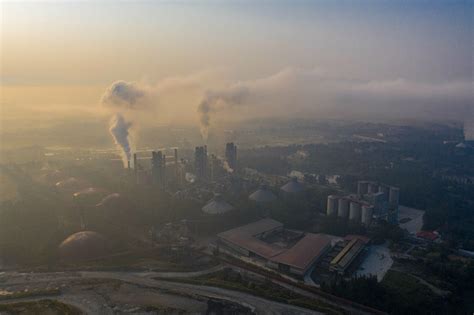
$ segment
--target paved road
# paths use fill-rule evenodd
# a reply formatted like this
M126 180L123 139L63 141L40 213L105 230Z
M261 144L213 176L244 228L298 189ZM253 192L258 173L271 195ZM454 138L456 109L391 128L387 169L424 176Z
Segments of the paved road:
M36 284L41 283L46 283L50 286L54 286L57 283L67 283L74 280L89 279L109 279L118 280L145 288L149 288L165 290L179 294L191 295L226 300L240 304L254 309L257 314L323 314L302 308L276 302L268 300L244 293L220 288L172 282L164 280L157 280L150 277L159 273L110 272L90 271L85 272L38 273L18 274L20 273L5 273L1 278L0 289L6 289L13 286L17 287L22 285L32 287ZM76 306L88 313L93 314L97 313L106 314L111 314L113 312L102 297L86 293L80 293L84 295L67 293L56 298L57 299Z

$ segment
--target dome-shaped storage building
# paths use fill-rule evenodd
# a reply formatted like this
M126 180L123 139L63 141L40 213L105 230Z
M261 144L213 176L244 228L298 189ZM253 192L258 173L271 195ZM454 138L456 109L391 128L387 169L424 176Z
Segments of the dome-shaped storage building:
M69 192L74 191L80 190L85 188L87 184L85 182L74 177L69 177L69 178L59 181L54 185L60 190Z
M263 186L251 194L249 195L249 199L258 203L266 203L275 201L277 198L274 193L267 188Z
M219 214L223 214L233 210L235 208L234 207L225 201L219 196L216 196L208 202L202 209L203 213L214 215Z
M121 195L118 193L111 193L103 198L100 202L95 205L98 207L113 207L121 205L123 200L122 199Z
M296 179L298 178L292 178L291 180L280 188L284 193L290 194L299 193L305 190L305 186Z
M83 190L77 192L73 194L74 200L84 204L94 205L101 201L103 196L103 191L99 189L92 187L90 187Z
M65 262L70 262L83 261L91 259L105 255L107 250L106 241L104 237L100 234L96 232L92 231L82 231L73 234L66 238L59 246L58 250L60 259Z

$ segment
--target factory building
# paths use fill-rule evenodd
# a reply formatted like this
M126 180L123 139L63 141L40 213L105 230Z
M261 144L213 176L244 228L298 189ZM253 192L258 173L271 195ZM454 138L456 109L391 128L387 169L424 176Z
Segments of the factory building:
M239 227L230 230L217 235L219 249L238 257L245 257L264 262L267 267L299 277L303 277L313 265L331 249L331 237L324 234L315 234L285 229L282 223L267 218Z
M164 188L166 181L166 156L160 151L156 151L158 152L153 151L152 154L152 162L151 160L152 168L152 184L162 188Z
M204 181L208 179L208 163L207 146L199 146L195 148L194 163L195 170L195 174L198 180Z
M225 154L225 158L228 165L232 170L236 170L237 168L237 146L232 142L226 144Z
M336 246L336 250L341 247L343 247L331 261L330 260L329 270L335 272L339 274L344 275L348 269L351 265L362 252L369 240L364 237L353 235L349 235L341 243Z

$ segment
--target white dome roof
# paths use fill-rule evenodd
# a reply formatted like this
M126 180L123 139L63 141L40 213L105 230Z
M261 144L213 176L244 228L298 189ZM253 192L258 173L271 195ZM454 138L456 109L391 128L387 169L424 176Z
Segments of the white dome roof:
M85 260L97 257L106 254L106 242L104 237L100 234L96 232L92 231L82 231L71 235L62 242L59 246L59 253L62 260L71 261L71 262Z
M202 209L203 212L209 214L222 214L230 211L234 209L231 205L217 197L207 203Z
M119 202L121 198L121 195L118 193L112 193L103 198L96 206L98 207L105 206L113 205Z
M249 196L249 199L258 202L270 202L276 200L276 196L269 190L263 187L254 192Z
M281 187L281 190L287 193L295 193L303 191L305 188L303 184L299 182L298 182L296 178L293 178L291 181Z

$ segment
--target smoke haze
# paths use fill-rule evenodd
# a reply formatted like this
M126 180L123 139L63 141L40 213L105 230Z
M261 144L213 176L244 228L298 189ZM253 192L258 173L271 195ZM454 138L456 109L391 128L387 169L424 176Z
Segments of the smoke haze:
M126 122L123 116L118 113L111 118L109 126L109 131L113 138L115 143L120 150L122 154L122 159L125 167L126 167L131 158L131 149L129 135L129 129L132 124L128 122Z
M1 132L22 139L38 130L53 129L71 140L76 134L67 129L80 121L101 126L105 140L99 142L112 144L104 127L112 115L120 114L125 122L134 124L129 130L138 137L142 128L165 125L199 127L204 141L215 127L225 127L227 122L239 122L257 118L326 118L368 120L436 120L442 122L456 120L464 122L467 137L473 138L472 51L472 3L468 1L404 1L265 1L251 4L236 2L166 2L154 1L136 2L88 1L59 4L42 2L3 2L1 77Z

